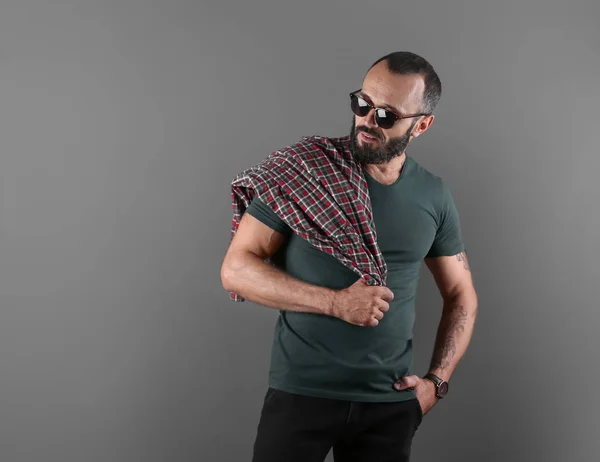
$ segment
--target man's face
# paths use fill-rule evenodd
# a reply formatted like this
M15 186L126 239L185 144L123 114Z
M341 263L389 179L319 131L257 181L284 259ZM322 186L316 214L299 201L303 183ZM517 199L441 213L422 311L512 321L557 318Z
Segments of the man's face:
M356 161L363 165L370 164L383 164L400 155L404 152L409 143L412 130L416 121L413 121L411 125L406 131L404 135L390 138L385 141L379 141L381 138L373 131L366 127L359 127L358 132L356 129L356 116L352 123L351 134L351 150ZM366 142L358 136L360 132L379 138L377 140Z
M351 150L356 161L364 165L369 164L383 164L402 154L414 136L418 135L427 129L427 123L421 128L423 117L417 117L399 120L389 129L382 129L377 126L374 116L375 111L371 110L365 117L354 116L351 131ZM421 104L424 87L424 82L422 77L418 75L398 75L390 73L385 62L380 62L369 71L364 80L360 95L363 99L373 106L390 110L400 116L415 114L422 112ZM360 133L373 137L366 140ZM416 125L417 129L413 130Z

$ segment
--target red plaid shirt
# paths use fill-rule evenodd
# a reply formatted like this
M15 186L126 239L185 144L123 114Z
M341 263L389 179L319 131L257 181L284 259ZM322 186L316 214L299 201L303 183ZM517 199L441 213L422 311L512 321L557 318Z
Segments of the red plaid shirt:
M364 279L368 285L384 285L388 269L378 246L367 183L362 172L362 166L355 161L350 150L350 137L332 138L313 136L302 138L300 142L272 153L264 161L238 174L231 183L233 216L231 232L232 239L237 231L241 218L255 194L268 206L297 234L322 251L333 256ZM240 302L246 300L238 294L230 292L230 300Z

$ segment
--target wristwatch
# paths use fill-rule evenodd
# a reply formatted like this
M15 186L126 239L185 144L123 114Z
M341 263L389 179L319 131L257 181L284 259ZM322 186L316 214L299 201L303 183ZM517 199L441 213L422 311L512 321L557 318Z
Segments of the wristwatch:
M447 382L439 377L432 373L428 373L422 378L426 378L432 381L436 386L436 396L441 399L448 393L449 386Z

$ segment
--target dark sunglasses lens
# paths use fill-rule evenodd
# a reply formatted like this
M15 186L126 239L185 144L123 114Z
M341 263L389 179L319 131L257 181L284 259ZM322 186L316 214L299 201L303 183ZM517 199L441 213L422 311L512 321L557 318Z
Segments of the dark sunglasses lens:
M356 95L351 95L351 108L354 113L355 114L361 117L367 115L370 109L369 105L367 104L365 100Z
M378 109L375 113L375 120L377 124L380 128L387 129L391 128L394 124L397 118L390 112L386 110L382 109ZM351 95L351 109L357 116L362 117L366 116L370 112L371 107L364 99L357 95Z
M395 122L395 118L393 114L388 111L382 109L378 109L375 114L375 120L378 126L383 129L388 129L393 126Z

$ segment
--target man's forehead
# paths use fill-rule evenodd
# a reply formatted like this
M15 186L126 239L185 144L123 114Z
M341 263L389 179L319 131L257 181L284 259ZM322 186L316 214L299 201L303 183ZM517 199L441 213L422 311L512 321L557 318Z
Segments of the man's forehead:
M388 71L383 72L379 69L373 68L365 77L362 88L363 94L369 97L375 106L379 105L382 106L388 105L404 113L418 110L420 106L424 88L424 82L422 76L414 74L405 75L397 74L393 74Z

